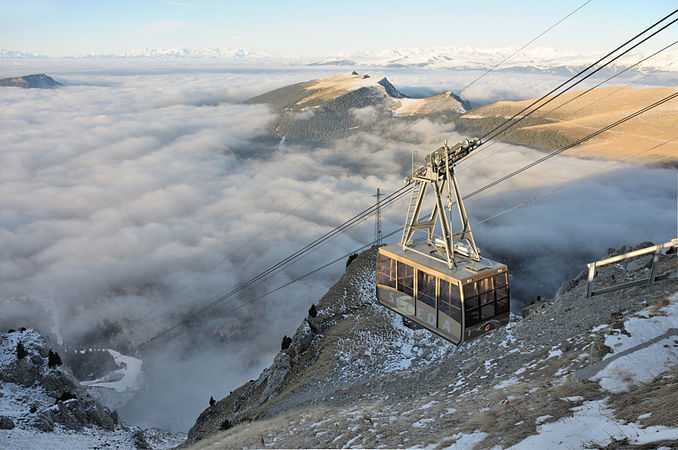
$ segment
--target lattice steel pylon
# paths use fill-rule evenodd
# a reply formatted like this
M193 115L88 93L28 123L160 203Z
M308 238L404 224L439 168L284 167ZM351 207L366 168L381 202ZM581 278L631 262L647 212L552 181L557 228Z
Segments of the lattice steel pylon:
M377 193L373 197L377 198L376 206L377 205L375 216L375 226L374 241L374 246L382 246L382 228L381 209L380 200L381 196L379 187L377 189Z

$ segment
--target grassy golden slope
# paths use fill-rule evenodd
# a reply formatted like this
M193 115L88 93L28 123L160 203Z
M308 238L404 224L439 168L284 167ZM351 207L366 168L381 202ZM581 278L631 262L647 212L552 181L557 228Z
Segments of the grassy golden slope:
M575 139L585 136L663 98L676 92L678 88L669 87L661 88L637 89L629 87L608 87L595 89L574 100L582 91L563 94L530 117L549 120L553 123L523 127L524 130L548 129ZM671 139L678 137L678 99L674 99L602 134L567 152L570 154L582 157L599 157L611 159L625 159L642 152L637 158L645 162L678 161L678 139L655 148L651 148ZM533 99L518 102L501 101L478 108L461 117L475 119L497 116L510 117L532 103Z

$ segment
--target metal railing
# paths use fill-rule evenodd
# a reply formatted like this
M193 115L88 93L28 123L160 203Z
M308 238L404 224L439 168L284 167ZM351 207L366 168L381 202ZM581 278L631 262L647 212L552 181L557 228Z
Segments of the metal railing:
M633 251L620 255L597 261L588 264L589 271L588 275L587 298L597 295L642 284L650 285L657 280L678 277L678 271L670 272L658 276L657 273L659 258L662 250L671 247L678 247L678 238L665 243ZM607 287L593 291L593 280L598 267L654 252L654 255L649 278L645 278L638 280Z

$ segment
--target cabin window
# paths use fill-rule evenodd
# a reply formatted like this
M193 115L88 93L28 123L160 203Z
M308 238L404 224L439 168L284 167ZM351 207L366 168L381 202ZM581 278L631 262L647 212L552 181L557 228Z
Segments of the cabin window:
M489 303L491 304L483 305L480 310L481 312L481 320L487 320L492 318L495 314L495 307L494 303Z
M396 287L395 260L386 256L382 254L378 254L378 274L379 284L395 288Z
M477 282L478 287L478 291L482 294L490 291L493 289L492 282L492 278L487 277L489 278L482 279Z
M414 271L413 267L412 267L400 262L397 262L397 274L398 284L397 289L402 292L408 295L413 296L414 276Z
M478 308L474 309L465 311L466 322L465 325L466 327L470 326L475 325L480 322L479 313L479 309Z
M471 282L463 286L465 310L469 310L478 307L479 303L477 286L475 282Z
M507 285L506 275L508 274L504 273L501 273L499 274L498 274L493 277L494 281L495 288L497 288L502 287Z
M420 270L417 270L417 300L422 302L432 308L435 308L435 299L436 277Z
M499 299L496 302L496 308L495 312L497 315L502 314L509 312L509 305L508 296L507 298Z
M442 279L440 281L440 293L438 306L440 311L461 324L461 301L460 290L458 286Z
M464 294L465 326L471 326L490 319L496 316L509 312L509 297L508 282L506 273L499 274L464 285Z

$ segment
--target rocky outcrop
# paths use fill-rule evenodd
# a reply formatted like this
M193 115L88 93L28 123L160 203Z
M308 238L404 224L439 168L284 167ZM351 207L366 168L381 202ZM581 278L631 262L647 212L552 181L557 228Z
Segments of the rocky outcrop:
M284 382L286 377L290 370L292 365L290 356L288 354L281 352L275 358L272 366L265 370L262 376L266 381L266 386L259 400L259 404L262 404L271 397Z
M308 321L305 320L299 327L294 335L292 339L292 346L296 355L299 355L306 351L310 346L312 342L315 333L309 325Z
M41 431L53 431L56 423L70 430L80 430L85 427L98 427L112 431L120 421L116 414L90 396L75 378L67 367L57 365L49 367L49 354L52 348L49 342L35 330L22 330L3 334L0 346L0 380L4 383L11 383L41 394L28 405L24 414L21 418ZM25 349L26 355L19 358L17 347Z

